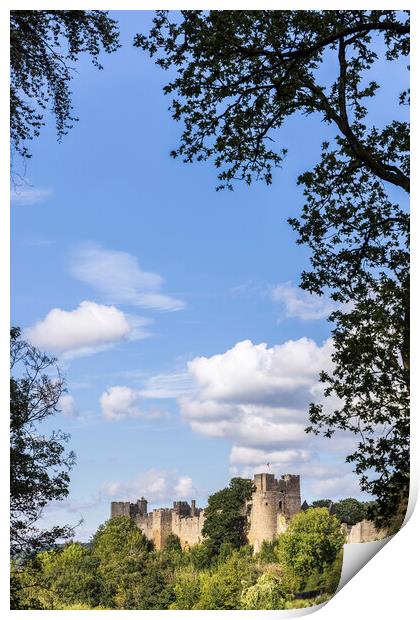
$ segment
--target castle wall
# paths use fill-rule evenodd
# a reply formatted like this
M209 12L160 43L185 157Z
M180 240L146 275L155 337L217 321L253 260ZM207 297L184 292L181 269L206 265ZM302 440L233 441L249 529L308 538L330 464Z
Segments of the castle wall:
M136 524L142 532L147 539L153 541L153 514L152 512L142 516L135 519Z
M376 529L372 521L364 520L352 526L343 525L347 534L347 543L359 543L370 542L381 539L386 537L386 531Z
M153 542L156 549L160 549L164 547L167 537L172 533L179 537L182 548L190 547L201 542L202 538L201 530L204 524L204 511L199 510L195 516L181 516L171 509L157 509L145 516L140 516L135 519L136 524L145 536L147 538Z
M186 517L181 517L174 513L172 515L172 532L178 536L183 549L192 546L201 542L202 538L202 530L204 523L204 511L200 511L198 515Z

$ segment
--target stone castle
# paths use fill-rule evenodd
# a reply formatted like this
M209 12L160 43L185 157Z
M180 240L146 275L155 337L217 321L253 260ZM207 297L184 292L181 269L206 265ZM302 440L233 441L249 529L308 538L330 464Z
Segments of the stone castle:
M254 491L251 498L243 508L248 520L248 540L256 553L260 550L263 540L270 541L285 530L291 517L301 510L300 475L285 474L279 479L275 478L274 474L261 473L254 476ZM146 537L154 543L155 548L162 549L169 534L174 534L179 537L182 548L190 547L202 541L202 530L205 518L204 509L196 507L195 500L191 500L191 505L185 501L175 501L172 508L160 508L147 512L147 500L143 497L135 503L125 502L111 502L111 518L116 516L123 515L131 517Z

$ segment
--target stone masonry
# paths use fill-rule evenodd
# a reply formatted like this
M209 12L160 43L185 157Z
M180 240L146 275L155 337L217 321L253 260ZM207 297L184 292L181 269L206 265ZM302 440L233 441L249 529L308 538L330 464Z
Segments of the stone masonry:
M262 473L254 475L254 482L255 490L250 501L244 506L249 522L248 540L256 553L264 540L272 541L276 535L284 531L290 518L301 509L300 484L300 476L288 474L277 480L273 474ZM123 515L131 517L147 538L152 541L156 549L162 549L169 534L177 535L183 548L190 547L202 541L202 529L204 522L204 509L196 508L195 500L191 500L191 505L184 501L175 501L172 508L160 508L147 512L147 500L143 497L135 503L125 502L111 502L111 518L116 516Z

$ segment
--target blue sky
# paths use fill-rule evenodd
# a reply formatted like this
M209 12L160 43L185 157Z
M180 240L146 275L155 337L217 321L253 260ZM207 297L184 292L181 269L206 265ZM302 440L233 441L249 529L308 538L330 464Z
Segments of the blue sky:
M31 185L19 188L12 201L12 319L36 345L57 354L67 379L68 395L63 401L63 411L45 426L69 431L77 459L68 500L47 510L46 521L76 522L81 514L85 518L77 537L86 540L109 515L109 501L147 496L152 506L169 505L173 499L196 499L204 506L208 494L226 485L231 475L250 475L269 462L274 473L301 473L304 498L358 496L357 481L343 462L350 446L345 436L326 443L303 434L308 401L319 394L317 373L328 364L330 352L327 302L309 298L297 289L300 271L308 266L308 250L298 245L286 218L299 214L303 200L295 177L318 162L320 141L335 132L322 125L319 117L290 119L281 131L281 142L290 150L282 170L275 172L273 185L237 186L234 192L216 192L217 177L211 163L187 165L170 158L169 151L176 146L181 129L171 118L162 88L169 77L131 43L136 32L146 31L152 15L147 12L112 12L120 23L122 49L103 60L104 71L97 71L85 58L80 61L72 84L74 111L80 120L59 145L51 117L32 147L33 156L24 172ZM390 65L384 98L398 93L401 67ZM380 104L375 111L375 122L384 123L396 111Z

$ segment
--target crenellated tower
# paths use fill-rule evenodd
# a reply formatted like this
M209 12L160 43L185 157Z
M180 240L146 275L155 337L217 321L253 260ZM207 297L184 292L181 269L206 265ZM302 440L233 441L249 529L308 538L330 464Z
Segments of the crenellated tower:
M300 476L287 474L277 480L273 474L264 473L254 475L254 483L255 489L250 500L247 504L247 512L249 525L248 540L253 547L255 552L259 551L263 541L271 541L286 529L288 522L293 515L300 511L301 506L300 493Z

